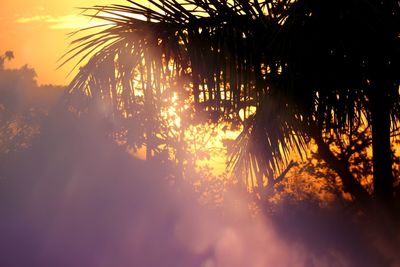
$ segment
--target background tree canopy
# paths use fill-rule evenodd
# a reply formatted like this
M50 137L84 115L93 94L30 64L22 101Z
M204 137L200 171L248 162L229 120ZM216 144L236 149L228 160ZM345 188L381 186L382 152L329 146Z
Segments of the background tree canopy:
M15 54L11 51L6 51L0 58L0 159L2 160L14 153L29 147L33 138L37 136L40 132L40 125L44 117L46 117L49 111L61 97L66 89L60 86L47 85L39 86L36 81L36 74L35 70L27 65L25 65L17 69L8 69L4 67L5 60L12 60Z

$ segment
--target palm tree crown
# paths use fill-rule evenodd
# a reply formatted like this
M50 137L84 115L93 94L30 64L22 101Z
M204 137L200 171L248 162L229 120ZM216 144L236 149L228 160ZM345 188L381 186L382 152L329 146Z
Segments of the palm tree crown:
M245 126L237 140L232 159L233 165L254 169L269 176L284 171L293 150L303 156L311 139L315 140L326 160L335 156L325 148L324 138L334 129L341 135L353 131L360 122L365 124L376 123L375 117L389 121L389 127L385 124L380 128L389 128L398 123L399 95L399 6L394 3L368 0L360 1L326 1L308 0L256 1L236 0L232 1L212 0L148 0L149 7L129 0L129 5L96 6L87 10L95 13L90 16L110 23L93 34L88 34L73 41L73 47L65 57L66 61L81 54L80 62L89 58L70 85L71 91L80 92L103 99L109 99L114 111L130 113L126 116L137 115L138 99L142 99L142 110L147 122L155 119L157 97L171 95L174 91L182 98L192 99L196 113L215 121L221 118L234 124L239 121ZM350 191L363 191L340 161L330 160L332 168L337 171ZM387 112L376 112L376 106L384 104ZM374 126L373 137L386 135L375 130L380 127ZM383 153L390 154L390 140L389 136L389 153L385 144ZM244 113L244 121L240 119L239 113ZM391 177L386 184L394 183Z

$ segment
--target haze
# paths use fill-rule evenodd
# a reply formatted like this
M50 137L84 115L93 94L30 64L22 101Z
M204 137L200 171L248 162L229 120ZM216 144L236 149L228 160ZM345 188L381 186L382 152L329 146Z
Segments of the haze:
M112 0L96 1L92 0L50 1L36 0L27 2L22 0L4 1L0 13L0 51L13 50L16 56L15 60L12 61L5 66L12 68L19 67L23 65L28 64L36 70L39 84L51 84L66 85L73 75L66 77L73 64L71 63L61 70L57 70L58 65L57 60L67 51L69 41L66 34L89 25L89 19L79 15L80 11L76 7L89 7L95 5L102 5L124 3L122 0Z

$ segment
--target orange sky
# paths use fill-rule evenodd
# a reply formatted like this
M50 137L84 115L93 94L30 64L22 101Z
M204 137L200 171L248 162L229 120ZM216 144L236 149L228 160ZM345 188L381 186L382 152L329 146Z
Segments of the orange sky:
M7 1L3 1L0 11L0 54L2 54L7 50L13 50L16 58L5 66L11 67L18 67L27 64L36 70L39 84L47 84L49 83L63 85L67 84L72 78L72 76L66 77L68 73L72 68L72 64L57 70L57 59L67 51L69 41L66 36L66 34L80 28L84 27L88 25L88 18L79 15L80 11L75 7L89 7L97 4L97 5L129 3L123 0L73 0L65 1L43 0L11 0Z

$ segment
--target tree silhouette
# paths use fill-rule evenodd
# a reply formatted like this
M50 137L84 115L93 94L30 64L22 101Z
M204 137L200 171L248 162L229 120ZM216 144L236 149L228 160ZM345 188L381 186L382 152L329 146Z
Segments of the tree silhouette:
M6 51L3 56L2 54L0 57L0 68L1 70L4 69L4 63L6 59L10 61L11 60L14 58L14 54L13 51Z
M290 165L290 158L294 151L301 156L305 154L312 139L318 147L318 153L342 179L344 189L360 202L368 200L370 196L351 171L345 158L339 158L331 149L328 140L333 136L339 139L348 134L353 143L357 134L355 130L360 123L372 127L374 196L381 201L390 201L393 197L393 182L391 152L391 130L398 124L399 94L399 21L400 11L396 1L319 1L309 0L287 1L232 1L208 0L162 1L148 0L150 7L129 1L131 5L96 6L87 10L95 12L92 17L110 22L110 26L76 39L71 50L65 56L66 62L79 55L88 61L70 85L71 91L110 95L115 102L114 108L125 106L137 89L131 84L136 80L143 93L147 107L145 111L148 147L152 147L152 120L155 95L176 93L184 99L193 99L196 113L205 115L215 122L221 117L235 126L239 122L245 126L233 149L232 164L273 180L277 173L284 173ZM244 113L244 121L238 115ZM258 187L264 182L258 179Z
M36 74L35 70L27 65L14 69L4 68L3 64L5 59L11 60L15 57L12 51L6 51L4 56L0 56L0 158L9 157L11 153L19 152L29 147L33 138L37 136L40 132L41 121L46 117L53 104L59 99L65 88L58 86L47 85L43 86L38 86L36 80Z
M319 105L323 101L322 127L326 129L338 127L342 129L357 124L357 110L364 110L366 119L372 128L372 137L374 181L374 195L381 200L390 199L393 195L393 183L390 136L391 123L395 124L398 119L394 108L398 103L399 75L395 73L399 65L399 42L398 37L399 7L393 2L366 1L359 3L354 1L348 2L329 2L322 4L317 1L298 1L293 10L288 16L285 25L289 34L284 34L282 39L297 47L296 49L286 49L283 55L288 57L287 62L293 69L295 83L301 83L310 88L319 88L313 92L318 92ZM330 111L334 111L335 123L330 127Z

